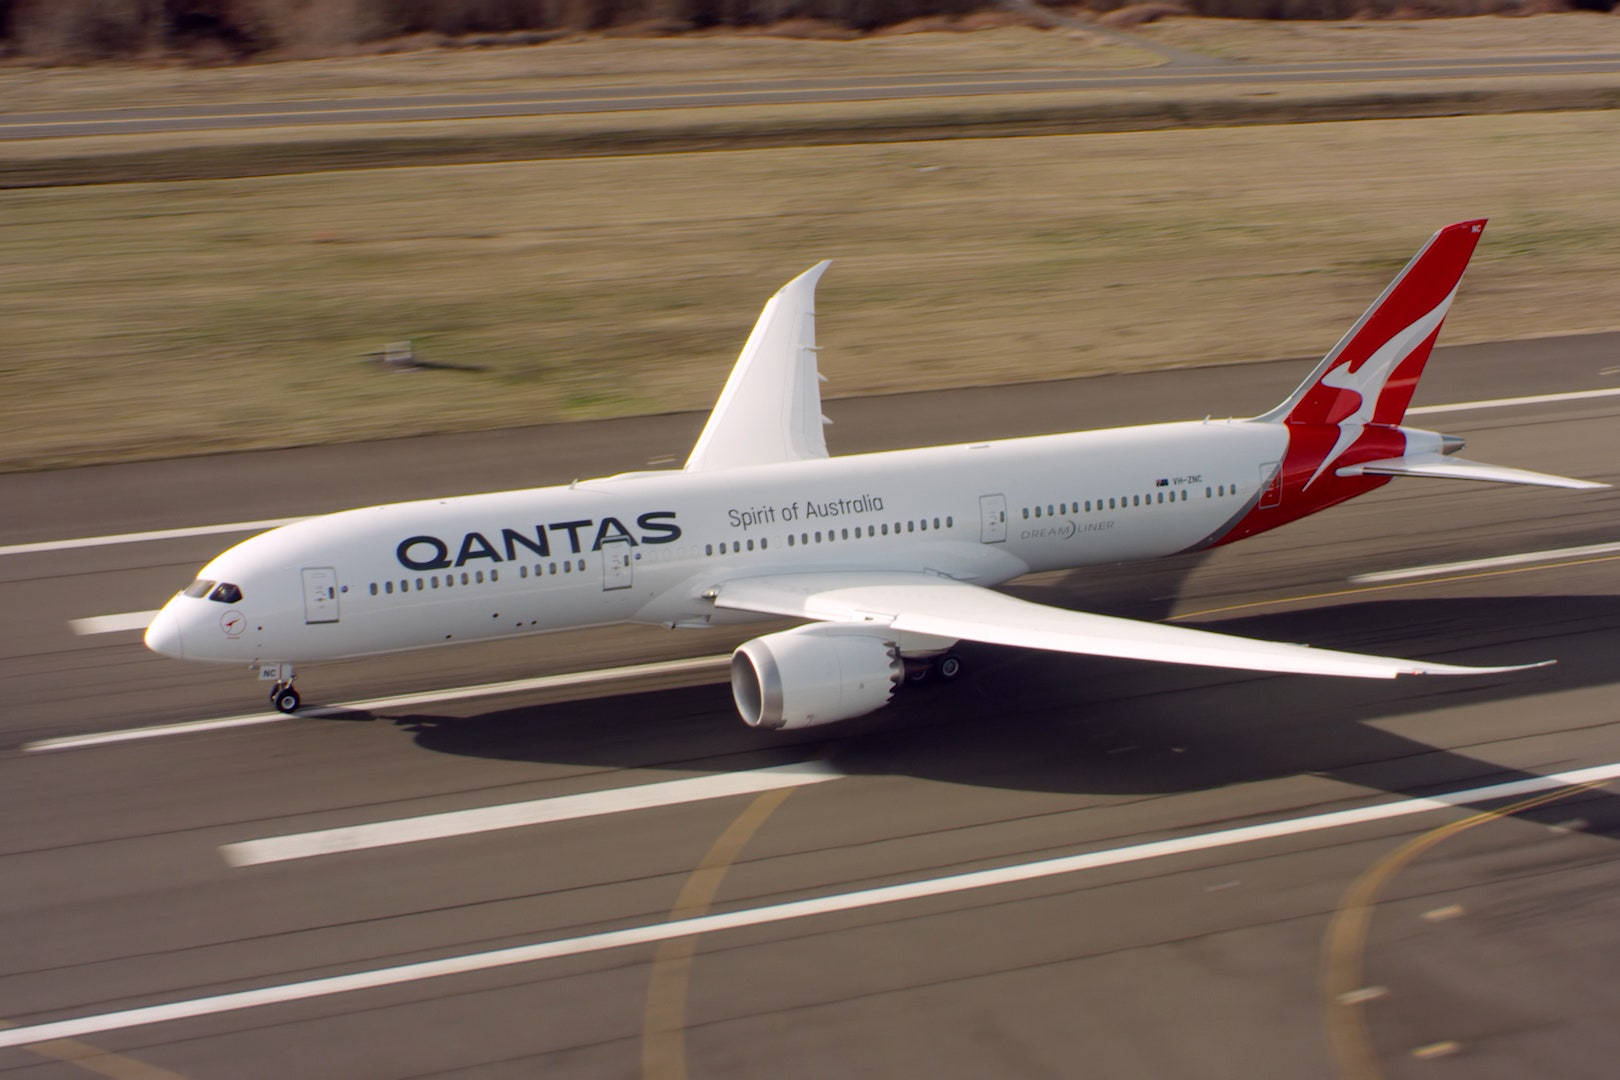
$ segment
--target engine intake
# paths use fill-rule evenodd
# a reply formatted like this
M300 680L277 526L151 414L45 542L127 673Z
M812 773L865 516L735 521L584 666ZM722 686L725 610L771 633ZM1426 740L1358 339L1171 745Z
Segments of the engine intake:
M745 641L731 658L731 684L736 707L743 720L752 727L781 730L814 726L865 715L885 705L903 679L903 667L897 644L870 631L829 625L810 625Z

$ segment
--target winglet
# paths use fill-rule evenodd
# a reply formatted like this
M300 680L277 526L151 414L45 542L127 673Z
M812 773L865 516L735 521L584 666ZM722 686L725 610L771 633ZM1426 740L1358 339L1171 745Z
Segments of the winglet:
M767 302L745 344L709 418L684 467L688 471L706 471L770 463L827 457L820 403L819 376L816 363L814 294L818 281L830 263L823 260L785 285Z

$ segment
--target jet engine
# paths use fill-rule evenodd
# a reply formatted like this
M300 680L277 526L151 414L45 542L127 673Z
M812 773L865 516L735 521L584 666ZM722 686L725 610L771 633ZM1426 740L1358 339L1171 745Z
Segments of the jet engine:
M903 679L904 669L896 643L869 631L822 624L806 626L753 639L740 646L731 658L731 684L736 707L747 725L774 730L803 728L861 716L884 706Z

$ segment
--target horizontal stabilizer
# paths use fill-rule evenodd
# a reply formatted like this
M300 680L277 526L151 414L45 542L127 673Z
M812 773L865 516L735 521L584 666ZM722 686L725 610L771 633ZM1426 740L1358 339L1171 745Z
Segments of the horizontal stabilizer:
M1283 673L1389 678L1404 674L1475 675L1522 670L1543 664L1476 667L1357 654L1056 608L1029 602L975 585L920 573L828 572L731 580L713 590L716 607L837 623L881 626L899 633L1089 655Z
M1431 453L1368 461L1336 470L1339 476L1371 475L1424 477L1532 485L1584 490L1608 488L1608 484L1507 467L1495 466L1439 453Z

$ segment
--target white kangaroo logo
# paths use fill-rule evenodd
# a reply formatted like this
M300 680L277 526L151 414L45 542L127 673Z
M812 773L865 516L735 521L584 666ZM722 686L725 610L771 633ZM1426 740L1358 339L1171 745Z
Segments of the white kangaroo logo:
M1352 372L1349 364L1335 366L1321 376L1319 383L1338 390L1347 390L1356 394L1360 400L1354 411L1337 422L1338 434L1335 444L1302 489L1307 488L1357 439L1372 416L1381 389L1393 371L1416 347L1433 333L1443 320L1455 295L1455 287L1435 308L1393 336L1367 359L1357 371Z

